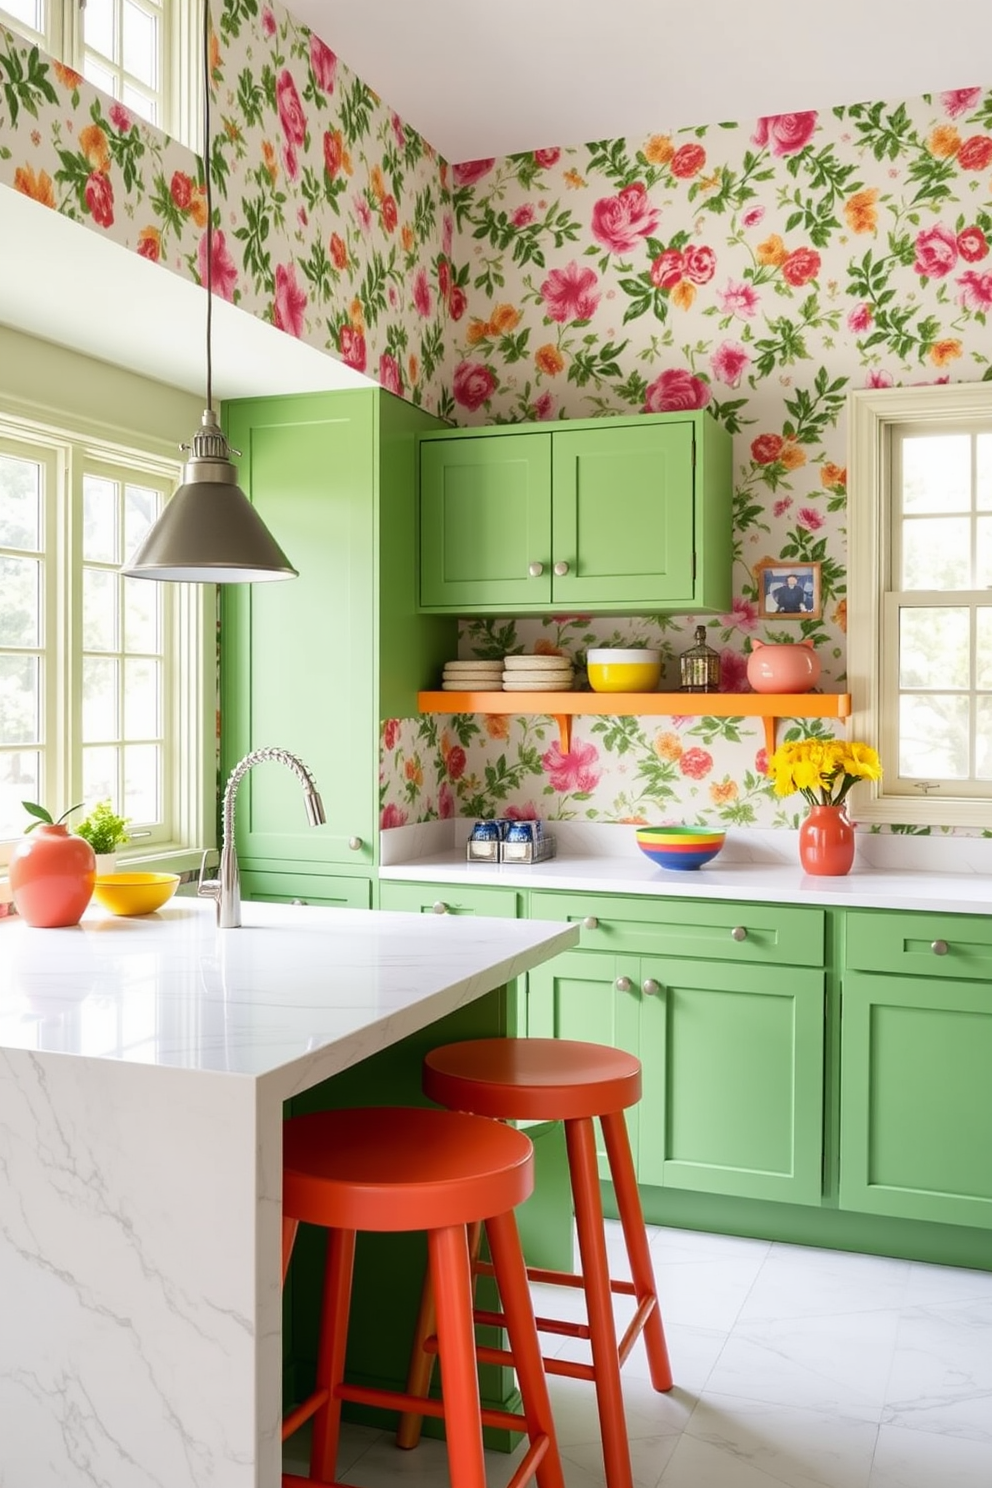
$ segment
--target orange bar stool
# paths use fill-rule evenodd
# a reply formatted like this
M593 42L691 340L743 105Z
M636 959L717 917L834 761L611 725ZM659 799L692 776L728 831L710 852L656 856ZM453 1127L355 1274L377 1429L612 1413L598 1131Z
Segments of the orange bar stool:
M329 1230L315 1391L283 1421L283 1441L313 1417L314 1423L309 1477L283 1474L282 1485L333 1485L343 1400L444 1417L451 1481L460 1488L485 1488L482 1426L489 1425L527 1434L530 1446L510 1481L517 1488L536 1476L540 1488L564 1488L546 1381L513 1209L533 1192L533 1144L521 1133L477 1116L432 1109L376 1107L322 1112L292 1118L284 1124L283 1195L283 1281L301 1220ZM426 1231L430 1274L437 1314L436 1349L442 1368L443 1401L430 1401L396 1391L347 1385L343 1378L356 1238L359 1231ZM510 1342L508 1361L516 1370L524 1414L481 1408L472 1308L472 1276L467 1226L484 1223Z
M673 1383L624 1112L641 1098L641 1065L637 1058L611 1047L569 1040L495 1038L456 1043L436 1049L425 1058L423 1088L428 1097L447 1108L503 1120L562 1120L564 1124L582 1275L530 1268L526 1274L533 1281L583 1288L586 1297L588 1324L537 1317L539 1331L589 1339L592 1364L544 1358L547 1373L590 1379L596 1388L608 1488L633 1488L619 1369L639 1336L643 1333L653 1388L664 1393ZM592 1118L601 1124L633 1281L613 1280L609 1274ZM426 1395L431 1369L431 1356L415 1347L408 1386L417 1395ZM633 1295L636 1311L621 1340L617 1340L611 1293ZM401 1446L415 1445L421 1423L415 1415L404 1415L397 1438ZM475 1309L476 1322L501 1324L503 1315ZM422 1302L418 1340L427 1330L429 1304ZM486 1264L475 1262L476 1272L490 1270ZM486 1352L498 1361L498 1351Z

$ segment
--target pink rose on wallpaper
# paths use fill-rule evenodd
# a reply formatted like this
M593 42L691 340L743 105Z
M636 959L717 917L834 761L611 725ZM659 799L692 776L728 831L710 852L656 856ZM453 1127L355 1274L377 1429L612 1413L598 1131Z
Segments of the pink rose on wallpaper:
M392 194L386 194L383 198L381 204L381 217L383 228L387 234L392 234L396 229L398 222L398 209L396 201Z
M913 267L918 274L932 278L940 278L946 276L954 267L957 261L958 253L956 233L944 226L940 224L918 232L915 245L916 257Z
M542 766L554 790L562 793L591 792L600 781L602 770L595 768L599 758L598 750L590 743L575 744L567 754L561 751L560 744L556 741L541 758Z
M965 140L960 147L956 157L958 165L963 169L974 171L983 171L992 163L992 137L981 135L975 135Z
M976 225L964 229L957 236L957 248L961 258L970 263L979 261L989 254L989 245L984 232Z
M448 304L449 315L452 320L457 322L463 315L467 305L467 299L464 291L460 285L453 285L450 292Z
M283 131L288 141L298 146L303 144L306 132L306 120L294 80L288 69L283 69L276 82L276 96L278 112Z
M660 213L650 202L643 183L635 183L622 189L618 195L598 200L593 207L591 229L594 237L611 252L624 253L638 246L643 239L656 231L660 220Z
M755 204L745 210L742 214L741 221L742 225L745 229L749 229L758 225L763 220L765 213L765 208L759 204Z
M893 379L890 373L882 369L877 369L868 373L865 383L866 388L880 388L891 387L893 384Z
M704 245L690 245L684 251L685 274L694 284L701 285L707 283L714 275L717 261L715 252L711 247Z
M393 111L390 122L397 148L401 150L405 149L406 143L406 135L404 126L401 117Z
M212 292L229 302L233 302L234 294L237 284L237 268L227 247L225 235L222 230L214 230L210 236L212 245L210 271ZM198 269L201 284L205 285L207 278L207 249L208 235L204 232L200 238L197 251Z
M742 344L727 340L714 350L710 360L711 369L715 378L732 388L738 387L743 374L751 362L751 356Z
M133 121L130 112L120 103L115 101L109 108L109 119L116 129L122 134L126 133L131 129Z
M263 9L261 16L261 22L263 34L266 38L270 38L275 34L277 27L276 20L272 10L267 7Z
M454 226L453 218L450 213L444 213L442 219L442 250L446 257L450 259L452 250Z
M439 295L442 301L447 301L451 287L450 268L447 259L442 256L438 261L437 270Z
M344 144L343 137L340 131L326 131L323 138L323 150L325 171L332 181L336 178L342 167L344 155Z
M530 225L535 219L535 211L532 204L526 203L517 208L512 215L511 220L512 225L518 228L522 228Z
M399 739L401 728L401 720L392 718L385 720L383 727L383 743L386 750L391 752L395 747Z
M382 808L380 816L380 828L384 830L405 825L408 819L407 813L393 803L389 803Z
M793 497L786 496L775 501L773 505L773 515L777 518L781 517L787 513L791 508L793 504Z
M337 55L311 31L310 36L310 64L316 83L325 94L333 94L335 84L337 64Z
M364 195L356 195L353 199L352 206L357 223L364 234L368 234L372 226L372 212L368 201Z
M492 169L495 163L495 158L466 161L452 167L453 182L456 187L462 187L474 184L486 176Z
M597 286L599 277L591 267L583 267L573 260L563 269L552 269L541 286L541 294L544 300L545 314L549 319L561 323L590 319L600 303L601 294Z
M452 393L456 402L470 411L476 411L491 398L497 387L497 381L491 369L485 364L463 361L456 367L453 378Z
M783 448L784 441L778 434L769 433L757 436L751 443L750 449L752 458L756 463L764 465L773 463L778 460Z
M673 289L682 280L685 261L682 251L677 249L665 249L652 263L650 273L651 281L658 289Z
M760 775L768 775L768 753L766 748L763 747L757 751L755 758L755 771Z
M801 507L797 515L797 525L812 533L822 528L825 519L821 513L812 507Z
M800 151L809 143L815 131L817 120L817 111L810 111L759 117L752 142L762 147L768 147L774 155L781 157Z
M700 144L693 142L681 146L675 153L669 163L669 169L672 175L678 179L688 179L697 174L705 164L706 160L705 150Z
M421 316L425 318L431 314L433 302L426 268L421 267L414 276L413 291L413 302L416 309Z
M706 383L685 369L667 369L646 390L644 412L682 411L703 408L710 400L710 390Z
M702 779L713 769L713 757L709 752L698 747L693 747L682 754L679 759L679 769L684 776L698 780Z
M438 814L440 819L445 820L452 819L455 814L455 800L454 795L448 782L443 780L438 791Z
M98 171L90 174L85 184L84 195L87 207L94 220L100 227L109 228L114 222L113 208L114 204L112 186L108 176Z
M530 410L532 418L537 421L547 421L553 418L555 411L555 399L549 391L544 391L532 404Z
M721 624L725 627L735 627L745 632L753 631L757 625L758 619L757 608L753 602L739 595L735 595L733 601L733 607L731 612L721 617Z
M467 763L467 756L463 747L459 745L454 745L449 750L445 761L447 773L450 780L457 781L463 776Z
M981 99L983 90L979 88L965 88L941 92L939 96L941 105L945 111L950 117L955 118L973 109Z
M750 319L755 316L760 302L760 297L753 285L747 282L728 281L726 288L717 292L717 297L722 313L742 319Z
M284 143L281 153L287 178L291 181L295 181L299 175L298 159L296 149L291 143Z
M299 339L304 333L304 313L307 303L306 293L297 283L295 265L277 265L275 272L275 291L273 321L276 327Z
M379 371L379 383L386 390L398 396L402 396L403 390L402 374L396 358L386 352L380 356Z
M720 653L720 691L726 693L741 693L748 690L747 671L747 657L738 652L725 647Z
M510 805L505 808L504 815L507 819L523 821L538 820L540 815L534 802L530 801L518 806Z
M962 287L961 302L964 308L979 313L984 313L992 309L992 271L982 274L970 269L957 279L957 283Z
M338 335L338 347L342 360L348 365L361 372L366 371L367 359L367 352L364 334L349 323L345 323L340 329Z
M861 334L869 328L873 321L873 309L868 303L861 303L852 309L847 318L847 323L850 330L856 334Z
M819 253L810 247L803 246L790 253L781 265L782 278L793 287L801 287L817 276L821 266L821 258Z
M544 168L551 168L557 163L561 155L561 150L558 148L547 148L549 149L535 150L533 153L533 158L538 165Z

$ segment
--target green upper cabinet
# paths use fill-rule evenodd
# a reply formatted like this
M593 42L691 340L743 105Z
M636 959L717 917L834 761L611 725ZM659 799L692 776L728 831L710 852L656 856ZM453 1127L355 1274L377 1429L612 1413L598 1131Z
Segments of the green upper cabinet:
M420 443L420 598L422 609L461 613L531 613L561 606L603 613L726 610L731 602L731 461L729 436L710 416L696 412L573 422L551 429L544 425L446 431L423 437Z
M231 446L240 451L238 479L300 575L296 580L224 587L221 622L221 747L223 776L249 751L269 744L299 755L315 774L328 820L320 829L307 826L300 784L287 769L266 762L250 772L239 791L236 836L239 859L246 869L289 872L285 893L299 893L291 878L327 867L366 874L377 858L379 737L382 718L415 714L417 688L454 652L454 622L417 614L415 567L416 435L437 425L434 419L380 389L232 401L223 411Z

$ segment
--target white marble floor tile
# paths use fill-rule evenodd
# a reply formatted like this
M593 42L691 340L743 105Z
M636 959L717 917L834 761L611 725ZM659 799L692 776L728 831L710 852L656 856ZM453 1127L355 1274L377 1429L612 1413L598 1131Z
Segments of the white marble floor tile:
M765 1255L759 1251L746 1251L737 1255L717 1255L693 1261L687 1259L671 1264L656 1255L654 1259L655 1278L663 1316L666 1321L700 1328L729 1330L733 1327L766 1261Z
M992 1272L914 1262L910 1264L910 1271L905 1302L906 1306L927 1306L992 1298Z
M681 1261L694 1262L724 1257L737 1261L746 1256L766 1257L771 1251L774 1243L764 1240L663 1227L653 1228L649 1230L653 1261L657 1263L676 1264Z
M878 1429L875 1424L835 1414L707 1394L699 1401L684 1434L717 1449L726 1459L728 1473L740 1463L792 1488L867 1488Z
M901 1317L882 1419L886 1424L974 1439L992 1446L992 1297L972 1301L908 1309Z
M883 1425L880 1430L868 1488L988 1488L992 1481L992 1445L935 1432L923 1432Z
M774 1245L739 1312L739 1322L807 1317L832 1314L840 1310L846 1313L898 1308L905 1304L911 1267L909 1262L874 1256L779 1245Z

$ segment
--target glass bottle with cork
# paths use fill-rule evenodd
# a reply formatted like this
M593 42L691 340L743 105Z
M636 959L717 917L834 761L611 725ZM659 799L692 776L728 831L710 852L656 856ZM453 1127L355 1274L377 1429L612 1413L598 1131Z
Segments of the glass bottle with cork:
M681 691L691 693L718 692L720 687L721 666L719 653L706 644L706 627L700 624L694 631L695 645L680 655Z

